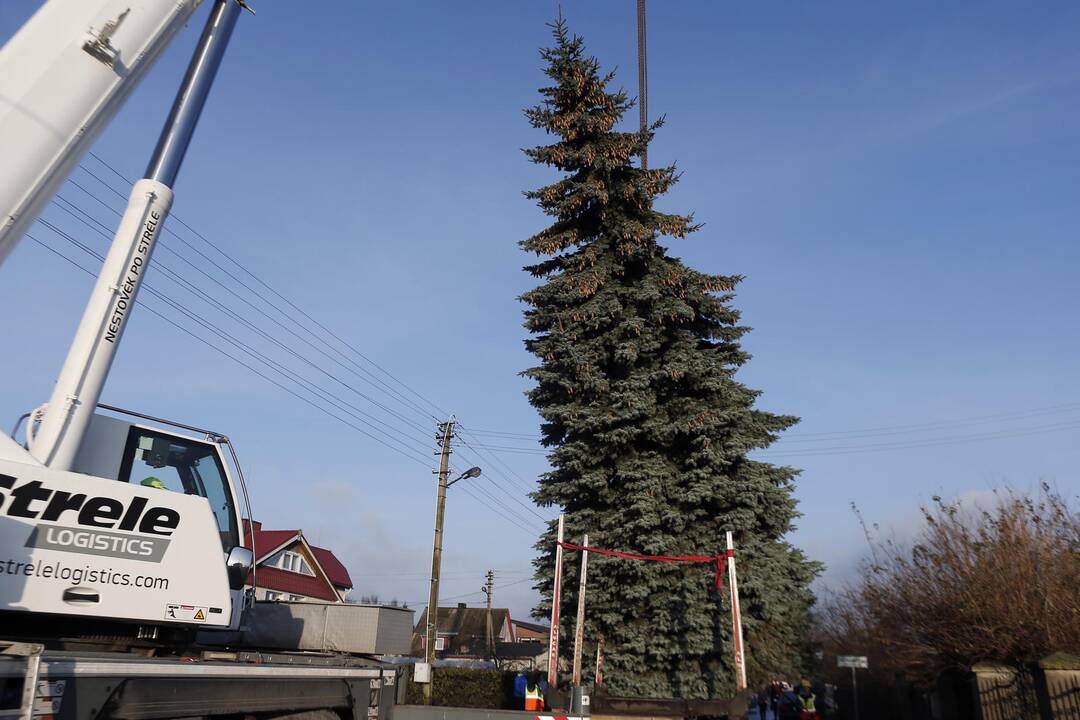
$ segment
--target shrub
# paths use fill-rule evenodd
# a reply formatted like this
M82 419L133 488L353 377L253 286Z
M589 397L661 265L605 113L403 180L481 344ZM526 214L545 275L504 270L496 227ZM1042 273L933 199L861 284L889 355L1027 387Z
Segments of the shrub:
M438 706L495 709L510 707L507 703L512 701L512 682L508 685L504 679L504 673L500 670L447 667L435 667L433 673L432 704ZM406 696L406 702L410 704L423 704L423 685L410 681ZM506 698L508 686L510 698Z
M1006 490L996 492L991 509L935 498L935 506L923 509L925 525L910 549L897 543L871 541L872 558L864 562L862 577L827 604L820 615L826 647L839 654L869 655L872 669L901 671L928 682L950 668L964 668L988 659L1019 668L1054 651L1080 652L1080 517L1063 496L1045 485L1033 496Z

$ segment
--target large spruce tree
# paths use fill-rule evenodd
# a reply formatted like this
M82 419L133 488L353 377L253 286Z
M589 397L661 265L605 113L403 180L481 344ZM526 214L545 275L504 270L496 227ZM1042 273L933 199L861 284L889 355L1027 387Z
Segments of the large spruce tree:
M524 373L537 382L528 397L543 418L542 433L552 466L533 498L541 505L563 507L569 540L576 542L587 532L594 546L648 554L715 554L723 549L725 530L735 531L751 681L797 671L816 566L783 540L797 514L792 492L795 470L748 458L748 453L768 446L798 419L754 408L759 393L736 381L736 371L750 358L739 346L746 329L731 304L739 276L706 274L687 267L657 242L660 236L684 237L697 228L690 217L659 212L653 203L678 180L674 166L644 170L635 164L661 122L643 133L614 130L633 102L624 92L608 92L613 74L601 75L597 60L585 56L582 39L570 35L561 18L554 26L555 47L540 51L553 85L541 89L543 103L525 112L533 126L557 137L554 143L526 150L527 156L564 174L557 182L528 193L555 223L519 244L541 260L525 269L544 283L524 295L528 348L540 362ZM594 554L590 558L587 598L586 658L593 654L597 637L605 637L605 684L612 694L717 698L732 693L734 681L729 600L714 587L712 566L623 560ZM570 552L564 570L562 648L567 656L576 605L578 554ZM538 542L537 577L545 601L536 614L549 612L553 571L553 529Z

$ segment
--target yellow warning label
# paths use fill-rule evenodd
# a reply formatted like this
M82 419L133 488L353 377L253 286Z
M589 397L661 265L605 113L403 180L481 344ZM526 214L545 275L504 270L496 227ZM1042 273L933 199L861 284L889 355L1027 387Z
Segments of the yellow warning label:
M201 608L195 612L193 619L196 620L205 620L205 614Z

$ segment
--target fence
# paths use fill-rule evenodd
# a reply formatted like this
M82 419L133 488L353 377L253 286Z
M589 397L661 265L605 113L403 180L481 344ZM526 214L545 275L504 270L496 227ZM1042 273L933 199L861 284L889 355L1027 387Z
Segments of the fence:
M977 664L971 668L969 687L972 694L971 715L934 714L933 720L991 720L1080 720L1080 657L1057 653L1031 665L1021 668L984 663ZM962 684L953 683L952 689L963 693ZM954 707L968 705L963 702L953 702ZM937 704L940 708L950 705L948 701Z
M862 717L877 720L1080 720L1080 657L1058 653L1023 668L981 662L966 670L954 670L942 674L932 689L924 690L908 685L903 678L870 673L859 680L859 703ZM836 720L853 720L851 684L840 684L836 696L839 707Z

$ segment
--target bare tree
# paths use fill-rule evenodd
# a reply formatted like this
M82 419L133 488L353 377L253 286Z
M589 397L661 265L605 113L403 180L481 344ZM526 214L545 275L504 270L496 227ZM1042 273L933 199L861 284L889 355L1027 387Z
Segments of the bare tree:
M835 653L870 654L872 666L885 670L899 670L928 681L942 671L989 659L1018 667L1058 650L1080 652L1080 517L1063 496L1044 484L1034 496L1001 489L989 508L934 498L935 505L923 509L925 525L910 548L894 541L871 540L873 552L864 563L862 578L825 603L818 613L825 642Z

